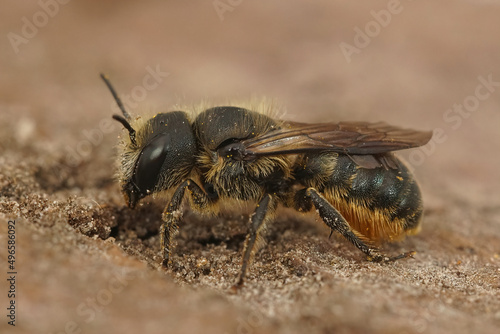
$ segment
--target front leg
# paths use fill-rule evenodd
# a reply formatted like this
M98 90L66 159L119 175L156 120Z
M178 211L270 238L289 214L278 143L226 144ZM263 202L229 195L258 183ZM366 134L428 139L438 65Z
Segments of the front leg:
M169 204L165 209L162 215L163 223L160 228L160 238L161 248L163 252L163 259L162 266L166 268L171 262L171 253L173 249L173 239L178 231L178 223L182 215L180 211L180 206L184 197L185 191L187 189L193 205L195 209L201 210L214 203L218 200L217 196L209 196L192 180L188 179L179 185L174 194Z

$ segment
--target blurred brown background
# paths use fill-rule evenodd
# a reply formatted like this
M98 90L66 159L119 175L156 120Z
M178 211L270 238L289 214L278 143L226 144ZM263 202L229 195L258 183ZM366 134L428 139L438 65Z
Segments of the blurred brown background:
M0 209L3 222L16 217L18 248L18 293L17 327L8 326L2 313L1 332L135 332L139 330L177 332L188 330L219 333L302 332L474 332L494 333L500 327L500 154L500 19L500 1L368 1L352 3L337 1L109 1L47 1L8 3L0 15L1 46L0 51ZM384 266L368 263L343 240L328 240L328 232L308 218L285 212L270 235L270 244L259 255L247 289L235 297L226 294L238 271L240 243L197 243L197 224L209 235L220 233L223 239L244 232L246 219L237 213L206 222L190 216L179 242L178 262L187 264L169 273L154 270L159 243L155 232L163 202L147 204L138 214L126 210L113 176L113 148L121 126L108 121L116 109L108 90L98 76L102 71L108 74L132 113L165 111L177 104L192 105L201 100L242 99L267 96L285 107L289 119L313 122L347 120L385 121L398 126L436 130L434 141L422 149L401 153L412 166L421 185L427 210L422 233L387 250L417 249L416 259ZM151 220L142 232L127 228L149 213ZM6 225L2 222L0 260L6 262ZM1 309L5 312L7 286L2 278ZM198 262L201 257L210 261L205 271Z

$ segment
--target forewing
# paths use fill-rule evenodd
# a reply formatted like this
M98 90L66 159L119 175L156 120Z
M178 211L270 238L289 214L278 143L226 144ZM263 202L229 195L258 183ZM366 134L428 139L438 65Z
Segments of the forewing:
M432 136L432 132L425 132L391 126L383 122L374 123L362 122L347 122L312 124L287 122L280 129L246 140L242 142L248 154L255 156L281 154L304 153L314 151L327 151L353 155L372 155L421 146L426 144Z

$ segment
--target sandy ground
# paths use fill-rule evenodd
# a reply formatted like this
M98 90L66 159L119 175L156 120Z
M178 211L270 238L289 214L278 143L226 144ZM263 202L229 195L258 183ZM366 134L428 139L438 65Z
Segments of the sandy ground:
M498 333L500 326L500 137L498 128L500 124L500 4L496 1L367 1L363 4L331 1L258 3L224 0L211 2L107 1L40 2L13 2L0 15L0 74L0 256L2 275L0 290L1 333L183 333L187 332L220 333ZM133 113L166 111L179 103L191 105L205 99L223 100L268 96L284 106L289 119L304 121L384 120L396 125L421 129L435 129L434 141L422 149L401 153L409 162L421 184L426 210L421 234L383 249L390 254L416 249L415 258L383 265L367 262L359 252L342 239L332 237L316 216L304 216L284 209L267 234L268 245L258 253L245 288L233 296L228 291L238 274L249 208L239 210L226 208L220 218L202 218L186 210L171 271L160 270L158 227L165 199L147 200L134 211L126 208L114 175L114 148L120 127L109 119L116 110L110 95L97 74L107 72ZM15 298L8 298L8 220L16 220ZM16 303L16 327L10 326L6 317L11 300Z

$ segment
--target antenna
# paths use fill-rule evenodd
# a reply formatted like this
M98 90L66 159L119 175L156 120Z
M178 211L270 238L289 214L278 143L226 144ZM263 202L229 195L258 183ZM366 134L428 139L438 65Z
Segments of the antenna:
M100 75L103 80L112 94L118 106L122 112L123 116L128 120L132 119L131 118L130 114L126 111L122 102L111 83L108 78L107 75L101 73Z
M129 136L132 143L132 144L136 145L136 141L135 139L136 135L136 131L132 128L128 121L123 117L119 115L115 114L111 117L121 123L129 132Z
M136 131L132 127L129 122L131 118L130 114L126 111L123 104L121 100L118 96L114 88L106 75L101 73L100 75L103 80L112 94L114 98L124 117L115 114L111 117L121 123L129 132L129 136L131 141L133 145L136 145Z

